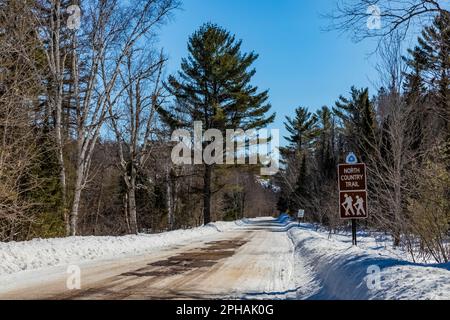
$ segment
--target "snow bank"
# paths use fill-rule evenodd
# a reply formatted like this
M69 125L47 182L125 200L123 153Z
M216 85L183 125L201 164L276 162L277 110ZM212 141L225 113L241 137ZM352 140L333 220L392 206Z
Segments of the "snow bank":
M291 219L292 218L288 215L283 213L284 214L282 214L275 220L278 222L284 224L288 223Z
M288 228L288 235L294 243L296 258L313 271L316 280L320 283L320 288L310 299L347 299L358 300L375 299L420 300L450 299L450 264L444 265L432 265L416 264L400 259L387 250L385 246L369 246L366 241L364 248L351 246L351 237L338 236L338 239L328 238L328 234L314 231L307 227L301 228Z
M234 228L238 225L234 222L215 222L199 228L184 230L179 230L165 233L149 235L145 234L115 237L74 237L51 239L36 239L24 242L18 242L0 243L0 276L27 270L33 270L73 263L81 263L87 261L114 258L121 256L127 256L136 255L148 252L161 247L185 243L187 241L213 234Z

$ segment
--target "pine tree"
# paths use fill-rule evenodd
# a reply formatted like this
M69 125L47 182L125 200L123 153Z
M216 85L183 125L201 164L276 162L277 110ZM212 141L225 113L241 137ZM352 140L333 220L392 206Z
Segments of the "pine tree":
M376 125L375 111L372 103L369 98L369 93L368 89L357 89L354 87L351 88L351 98L348 99L342 96L339 99L336 103L336 107L332 110L341 121L347 141L347 151L355 150L359 154L362 161L366 161L373 148L375 139Z
M282 213L285 213L289 208L289 200L282 194L281 194L277 202L276 206L278 211Z
M422 100L424 95L425 95L426 89L424 82L423 76L426 66L426 57L424 51L417 46L413 49L408 49L408 57L403 58L410 71L405 74L405 81L403 86L405 98L408 105L417 104Z
M302 200L307 199L310 195L308 186L307 165L307 161L306 154L303 154L302 156L300 168L295 190L296 197Z
M442 121L444 129L444 150L446 150L448 167L450 169L450 27L450 13L445 11L435 18L434 23L423 30L421 35L418 39L418 46L423 54L425 65L424 79L429 85L431 89L431 94L436 106L437 113Z
M287 158L292 157L300 162L299 173L296 179L296 183L293 192L290 196L291 200L289 205L291 210L296 209L293 207L300 205L304 206L309 193L308 181L307 152L311 149L314 138L317 133L316 126L318 118L304 107L299 107L295 109L295 118L286 117L285 127L290 135L284 138L291 144L286 148L281 148L282 157Z
M290 134L290 136L284 138L290 143L290 147L300 151L305 150L303 149L309 147L315 135L316 131L316 125L318 120L316 116L310 113L307 108L300 107L295 110L295 118L286 117L287 122L284 123L286 129Z
M435 20L433 25L425 28L418 39L419 47L425 60L426 79L435 93L435 97L439 112L441 112L448 125L450 113L449 109L450 89L450 14L442 12Z
M413 49L408 49L408 57L404 57L403 59L408 67L409 68L409 72L405 74L405 81L403 86L404 92L404 97L406 105L410 107L412 111L410 116L411 130L410 135L413 140L411 144L411 149L415 151L419 150L423 142L423 137L425 124L425 120L429 113L424 103L426 95L426 86L423 78L427 62L425 61L427 60L424 52L420 47L417 46ZM379 96L383 96L381 93Z
M275 114L267 115L271 108L268 99L268 91L258 92L258 88L250 84L256 70L250 68L258 56L254 53L241 53L241 47L242 41L237 41L234 35L217 25L208 23L204 25L189 38L188 46L189 56L183 59L178 77L170 76L166 86L168 90L176 99L175 105L168 110L162 109L158 110L165 121L175 127L184 128L191 128L194 121L202 121L204 130L213 129L218 129L223 132L227 129L240 129L245 130L261 128L274 121ZM211 186L214 165L204 164L203 212L205 225L211 221ZM203 148L207 147L204 142Z
M318 161L319 171L323 179L333 179L336 173L337 159L335 159L335 121L334 116L332 112L328 107L325 106L317 112L318 126L317 132L318 130L317 139L315 145Z

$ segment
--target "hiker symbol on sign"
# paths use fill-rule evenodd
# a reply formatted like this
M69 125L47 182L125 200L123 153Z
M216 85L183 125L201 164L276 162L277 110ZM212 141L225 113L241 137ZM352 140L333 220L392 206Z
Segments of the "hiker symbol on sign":
M346 219L351 219L366 218L368 217L367 206L367 195L366 191L360 191L352 192L342 192L340 195L341 214L341 218Z

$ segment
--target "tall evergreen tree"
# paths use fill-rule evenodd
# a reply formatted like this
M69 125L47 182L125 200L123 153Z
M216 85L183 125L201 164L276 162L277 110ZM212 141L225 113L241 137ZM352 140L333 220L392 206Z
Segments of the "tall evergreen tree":
M316 151L317 155L320 174L323 179L330 179L335 176L336 172L337 159L335 159L335 121L334 116L331 110L326 106L325 106L317 112L318 124L318 134L316 142Z
M294 202L298 202L292 204L296 205L302 205L304 208L306 204L307 206L307 201L311 195L309 187L308 179L307 164L307 158L305 153L302 154L302 155L300 167L294 192L296 196L293 198Z
M282 148L281 152L284 158L294 157L294 159L299 161L300 165L298 169L298 175L296 178L296 184L292 191L295 195L291 196L290 206L293 207L299 205L304 205L304 200L308 197L309 191L307 174L308 176L307 159L307 151L311 148L315 136L317 132L316 127L317 121L317 117L304 107L299 107L295 109L295 118L286 117L285 127L290 135L284 138L291 144L286 148Z
M333 110L337 117L341 120L347 142L348 151L355 150L364 162L374 145L376 126L376 120L374 107L369 98L369 89L357 89L353 86L351 89L351 98L345 98L342 95L336 103L336 107Z
M308 108L300 107L295 110L295 118L286 117L286 121L284 124L286 128L290 135L285 138L290 144L293 149L302 150L310 145L314 136L316 132L317 117L308 111Z
M444 130L444 137L445 144L444 148L446 155L447 166L450 170L450 27L450 13L444 10L440 15L436 17L432 25L425 28L418 40L418 46L423 54L425 65L424 79L430 87L431 91L431 97L435 102L436 107L435 111L439 116L443 124Z
M425 28L418 40L419 46L425 60L425 78L433 90L438 108L438 110L442 115L447 125L449 125L450 113L450 27L450 14L443 12L435 20L432 25Z
M241 53L241 47L242 41L237 41L234 36L224 29L214 24L209 23L204 25L189 38L188 46L189 56L183 59L177 76L170 76L166 86L168 90L176 99L176 103L170 110L160 109L160 113L165 121L177 127L186 128L191 128L194 121L202 121L204 130L213 129L218 129L223 132L227 129L241 129L245 130L261 128L274 121L275 114L267 115L272 106L268 103L268 91L258 92L258 88L252 85L251 81L256 71L250 68L258 56L254 52L248 53ZM211 188L214 165L204 163L203 212L205 225L211 221ZM203 148L207 147L204 142Z
M411 149L416 151L420 149L423 142L423 137L425 128L425 119L430 115L425 103L426 93L427 89L423 78L427 62L425 52L419 47L417 46L413 49L408 49L408 56L403 58L403 59L410 70L405 75L405 81L403 85L405 104L411 108L410 118L410 135L413 140L411 144ZM380 92L379 97L383 98L387 95Z
M425 82L424 84L423 74L426 67L426 59L427 59L423 50L417 46L413 49L408 49L408 56L403 58L410 71L405 74L405 81L403 86L406 102L409 105L416 104L420 102L424 95L426 91Z

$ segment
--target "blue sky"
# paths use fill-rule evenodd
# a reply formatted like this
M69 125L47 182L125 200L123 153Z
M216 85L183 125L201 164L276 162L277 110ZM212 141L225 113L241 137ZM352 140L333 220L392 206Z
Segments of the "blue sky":
M374 49L374 42L353 43L347 35L341 35L337 32L327 32L323 31L329 22L320 15L332 11L334 1L330 0L183 0L182 10L176 11L172 21L161 29L160 42L169 56L168 73L174 73L179 69L181 58L187 55L187 42L189 35L205 22L216 23L235 34L237 38L243 40L243 50L248 51L252 50L260 55L255 64L257 72L253 82L261 89L269 89L270 101L278 117L272 127L281 129L284 135L283 124L286 115L290 116L297 106L306 106L313 112L324 105L332 106L340 94L347 94L352 86L369 87L374 94L373 83L377 81L377 73L374 67L376 57L370 54Z

